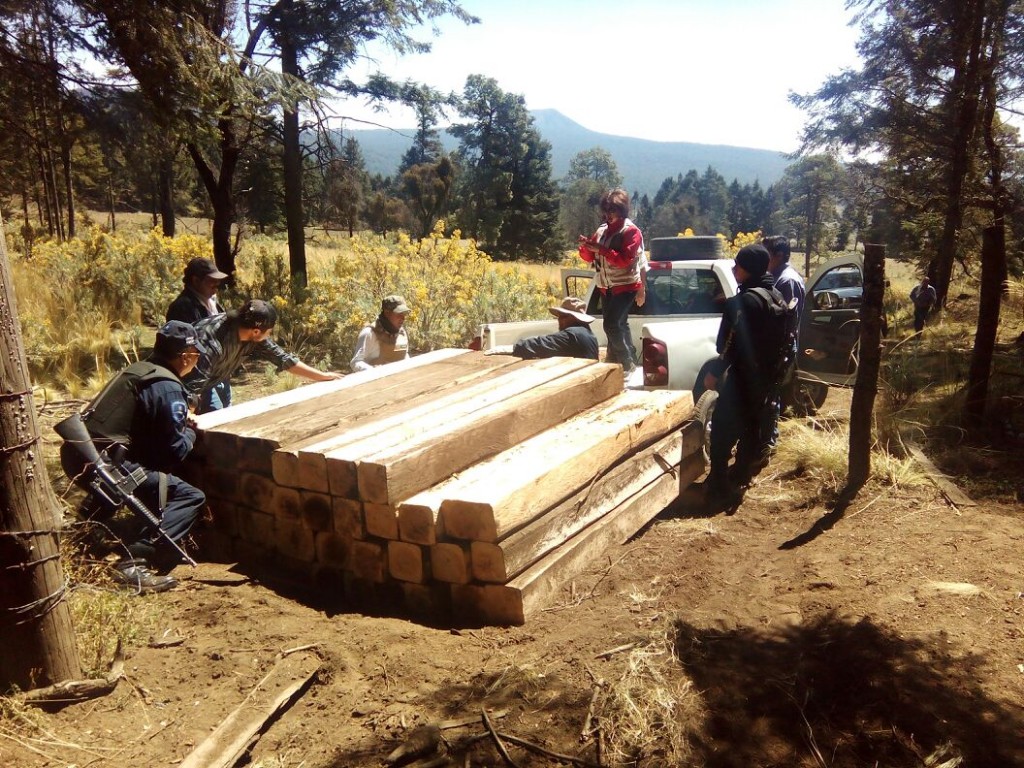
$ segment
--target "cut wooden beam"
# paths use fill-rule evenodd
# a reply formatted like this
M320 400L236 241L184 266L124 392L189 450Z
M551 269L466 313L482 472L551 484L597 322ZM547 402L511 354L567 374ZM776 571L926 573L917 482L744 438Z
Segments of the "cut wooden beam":
M429 575L424 548L419 545L398 541L389 541L387 545L388 567L390 575L397 580L419 584L423 584L429 579Z
M436 580L453 584L467 584L472 578L470 556L468 546L460 544L443 542L433 545L430 549L431 576Z
M683 426L642 451L621 461L605 473L594 478L587 486L540 517L497 543L474 541L471 545L472 571L475 580L503 584L580 531L668 472L678 475L680 462L700 450L703 433L700 424L689 420ZM684 481L688 484L694 479L689 478Z
M506 585L486 585L468 584L452 586L453 612L463 620L490 624L521 625L533 613L549 604L553 595L571 579L586 570L598 556L610 548L627 540L676 498L679 492L679 479L667 472L595 523L544 557ZM681 474L697 477L703 470L703 456L695 453L681 464Z
M275 481L282 485L326 492L328 488L327 468L322 454L327 451L382 432L409 419L417 418L453 402L466 399L489 389L488 381L502 377L524 365L523 361L508 357L475 356L460 360L462 373L456 376L437 370L436 366L421 370L421 391L417 394L407 388L397 394L393 388L369 393L375 405L368 406L365 398L348 406L350 414L362 407L362 412L306 438L280 445L272 456L272 470ZM335 408L331 414L339 417L340 411Z
M322 458L309 455L309 451L300 451L300 460L322 460L326 462L331 494L342 496L361 496L358 487L358 462L378 454L385 454L407 444L419 444L426 433L436 436L444 433L445 425L492 406L548 382L557 380L570 373L590 368L610 370L615 367L586 360L570 358L552 358L540 360L521 361L521 366L507 371L500 379L477 386L472 396L453 399L446 406L426 409L417 416L395 420L386 430L368 431L362 438L326 452ZM453 465L445 472L422 484L417 490L427 487L461 468ZM502 435L489 435L488 441L484 441L476 450L489 450L489 440L502 441ZM437 461L449 459L447 450L438 450ZM610 377L621 376L621 368L619 373L611 372ZM497 446L486 454L497 452Z
M410 369L401 370L362 385L336 391L227 424L217 429L247 440L262 439L276 447L323 434L326 430L339 429L395 412L396 404L417 396L457 386L462 377L476 378L489 369L506 367L512 364L509 360L476 353L469 353Z
M496 542L534 519L587 484L622 458L678 428L692 415L692 394L688 391L627 391L611 400L469 468L439 491L445 495L439 511L447 536L474 541Z
M390 540L395 540L399 539L397 511L389 505L364 502L363 507L364 522L367 534Z
M280 408L320 397L324 395L370 382L403 370L413 369L466 354L470 350L458 349L440 349L384 366L375 367L371 370L350 374L339 380L312 383L284 392L233 405L228 408L197 416L196 421L199 431L211 430L255 415L264 414Z
M383 582L387 574L386 553L382 544L376 542L355 540L353 544L349 559L349 567L353 575L357 578L368 582L379 583Z
M597 363L571 371L548 382L536 384L517 394L510 395L490 404L468 403L438 412L435 416L435 428L422 430L383 451L357 462L359 498L381 504L395 504L485 458L508 448L622 392L623 385L622 370L620 366ZM526 377L521 373L517 381Z

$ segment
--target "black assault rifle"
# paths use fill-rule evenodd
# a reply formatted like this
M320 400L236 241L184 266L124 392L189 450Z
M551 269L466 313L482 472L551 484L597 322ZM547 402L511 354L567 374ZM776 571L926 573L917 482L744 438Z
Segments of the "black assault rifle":
M130 473L105 450L101 452L97 449L79 414L75 414L55 425L55 430L62 439L75 448L78 452L91 466L80 483L100 502L115 511L123 507L140 516L192 566L198 565L178 543L173 540L161 526L159 518L134 495L134 490L146 480L147 470L141 466Z

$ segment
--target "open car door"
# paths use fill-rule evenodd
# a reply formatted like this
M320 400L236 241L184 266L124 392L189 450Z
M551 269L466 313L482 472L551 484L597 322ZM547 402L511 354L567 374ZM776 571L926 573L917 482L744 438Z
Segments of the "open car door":
M863 257L859 254L851 253L829 261L819 268L808 285L800 328L798 366L798 377L806 381L838 385L850 385L854 382L859 354L859 317L863 294Z

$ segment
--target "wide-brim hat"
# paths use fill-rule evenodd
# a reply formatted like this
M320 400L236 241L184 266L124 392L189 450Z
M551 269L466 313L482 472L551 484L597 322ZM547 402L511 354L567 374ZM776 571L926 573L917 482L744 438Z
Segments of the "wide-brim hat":
M586 324L594 322L596 318L590 315L585 312L586 306L581 299L573 297L567 297L562 302L560 306L550 307L549 310L554 316L570 316Z

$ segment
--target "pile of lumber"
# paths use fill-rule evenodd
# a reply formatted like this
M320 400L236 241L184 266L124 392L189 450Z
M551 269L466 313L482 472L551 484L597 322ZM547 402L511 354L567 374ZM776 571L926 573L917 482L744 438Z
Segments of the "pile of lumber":
M252 401L198 418L200 440L187 469L188 478L206 492L216 524L204 541L210 555L229 559L357 601L401 600L411 614L443 622L520 623L605 549L632 536L704 470L698 426L689 421L693 403L689 392L624 392L621 367L568 357L528 361L461 350L440 350L390 365Z

